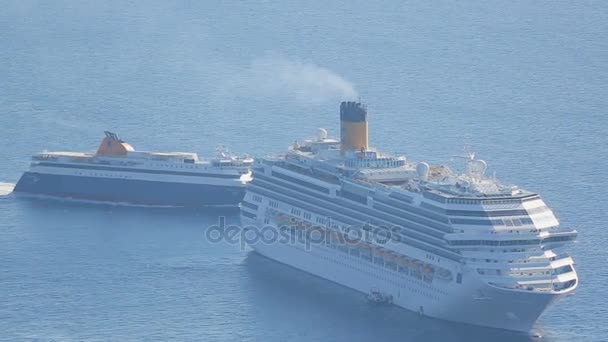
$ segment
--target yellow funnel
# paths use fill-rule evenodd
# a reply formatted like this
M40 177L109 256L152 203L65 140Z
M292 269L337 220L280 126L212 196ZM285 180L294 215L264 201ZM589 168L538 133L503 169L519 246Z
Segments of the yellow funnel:
M342 152L350 150L355 150L359 151L368 149L368 133L367 110L361 103L352 101L346 101L341 103L340 107L341 131L341 148Z

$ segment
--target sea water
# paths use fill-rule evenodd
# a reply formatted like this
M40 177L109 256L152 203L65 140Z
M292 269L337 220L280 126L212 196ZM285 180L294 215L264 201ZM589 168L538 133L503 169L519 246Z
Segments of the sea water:
M599 341L608 339L606 299L608 234L605 222L608 132L608 6L605 2L525 1L494 2L462 1L403 2L335 1L310 2L164 1L0 1L0 181L4 183L0 200L0 340L13 341L197 340L202 341L499 341L536 340L540 338L438 321L392 307L370 307L359 294L268 260L237 244L209 242L204 232L221 217L238 224L238 211L134 208L18 198L6 193L28 167L30 154L44 150L95 151L104 130L112 130L140 150L193 151L210 156L219 144L256 157L283 151L296 140L312 136L320 126L337 136L339 100L359 98L369 106L371 144L387 151L403 153L411 159L447 164L467 143L501 180L541 193L564 225L579 230L579 240L571 249L581 281L577 293L548 308L532 332L547 341Z

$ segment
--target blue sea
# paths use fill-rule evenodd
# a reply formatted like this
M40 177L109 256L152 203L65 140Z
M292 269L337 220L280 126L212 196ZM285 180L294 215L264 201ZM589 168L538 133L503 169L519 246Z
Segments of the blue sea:
M64 1L0 0L0 183L0 300L0 340L7 341L476 341L608 341L608 229L604 215L608 194L608 3L600 1L256 1ZM204 231L222 216L238 224L237 211L136 208L22 199L6 193L28 167L30 154L44 150L94 151L106 130L112 130L140 150L193 151L209 156L219 144L256 157L281 152L296 140L313 136L320 126L337 136L339 100L361 98L369 107L371 144L381 149L405 154L412 159L446 164L467 143L501 180L541 193L564 225L578 229L579 240L572 248L580 278L579 290L544 313L531 336L460 325L422 317L397 308L369 307L361 295L261 257L238 245L208 242Z

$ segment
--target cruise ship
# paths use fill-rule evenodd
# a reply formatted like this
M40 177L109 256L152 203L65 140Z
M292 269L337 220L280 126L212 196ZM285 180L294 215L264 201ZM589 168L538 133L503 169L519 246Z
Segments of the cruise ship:
M251 180L251 166L254 162L251 158L234 156L225 151L218 151L218 156L210 160L201 160L196 153L176 152L158 152L138 151L121 139L114 133L105 131L105 137L95 153L69 152L44 152L35 154L32 158L29 171L24 173L14 188L14 194L22 194L66 198L77 200L118 203L132 205L189 207L210 206L237 206L244 196L246 184Z
M245 231L254 230L262 234L259 238L249 238L245 241L257 252L272 259L361 292L369 298L387 302L429 317L475 325L529 333L539 317L550 304L574 291L578 285L578 278L568 249L577 236L576 230L560 226L553 212L537 194L515 186L504 184L486 175L486 163L468 152L461 156L459 168L411 161L405 157L383 153L368 146L368 109L359 102L342 102L340 108L341 139L328 138L327 131L320 128L317 137L292 145L285 155L255 160L252 178L241 206L241 218Z

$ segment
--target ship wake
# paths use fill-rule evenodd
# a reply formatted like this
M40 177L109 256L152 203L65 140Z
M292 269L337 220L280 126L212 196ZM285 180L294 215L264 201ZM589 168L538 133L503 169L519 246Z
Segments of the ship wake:
M13 192L15 185L14 183L10 183L0 182L0 197L8 196L9 195Z

